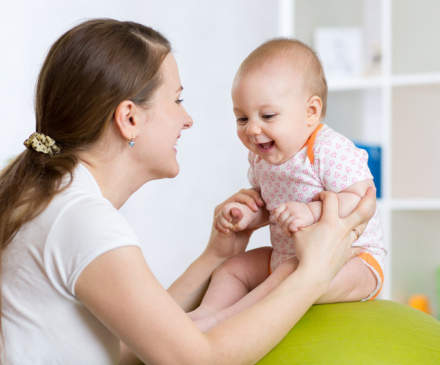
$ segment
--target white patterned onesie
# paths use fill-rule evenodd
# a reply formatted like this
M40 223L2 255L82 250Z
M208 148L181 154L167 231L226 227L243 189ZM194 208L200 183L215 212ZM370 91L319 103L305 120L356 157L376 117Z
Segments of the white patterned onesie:
M366 151L358 148L348 139L324 124L320 124L300 151L288 161L279 165L269 164L256 154L249 152L249 166L248 178L253 188L260 190L262 197L271 216L274 209L281 204L293 201L306 203L311 202L314 196L325 190L338 193L356 183L373 178L367 164L368 156ZM376 275L378 284L375 290L366 300L373 299L378 295L383 284L386 252L384 245L384 239L378 212L376 211L359 240L352 245L362 247L362 252L359 256ZM296 254L293 240L275 223L270 223L271 242L273 249L270 266L272 272L282 263Z

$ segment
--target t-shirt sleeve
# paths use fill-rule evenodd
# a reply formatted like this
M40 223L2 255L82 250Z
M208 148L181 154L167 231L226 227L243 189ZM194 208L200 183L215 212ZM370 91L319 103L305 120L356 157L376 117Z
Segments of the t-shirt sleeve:
M357 148L349 139L333 131L329 132L324 131L316 138L314 149L314 166L325 190L332 191L337 193L356 183L373 178L368 165L368 154L365 150Z
M77 280L84 268L100 255L114 249L126 246L141 246L133 230L123 216L108 202L101 199L82 199L70 205L62 212L54 223L47 240L44 254L45 268L49 278L59 291L66 295L76 297L74 288Z
M249 164L248 175L247 173L248 180L252 187L253 188L257 190L260 190L260 188L255 168L257 155L253 154L255 153L249 152L248 157Z

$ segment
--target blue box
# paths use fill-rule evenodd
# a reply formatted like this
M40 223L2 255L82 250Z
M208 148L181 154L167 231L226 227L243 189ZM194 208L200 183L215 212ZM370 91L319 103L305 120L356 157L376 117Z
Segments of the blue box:
M377 190L376 194L377 198L381 198L381 147L377 145L366 144L362 142L358 142L352 141L358 148L366 150L369 156L368 162L368 166L374 178L374 182Z

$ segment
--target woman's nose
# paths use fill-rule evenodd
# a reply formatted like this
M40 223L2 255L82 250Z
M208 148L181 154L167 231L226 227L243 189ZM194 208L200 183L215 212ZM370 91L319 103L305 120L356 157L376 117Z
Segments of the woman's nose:
M184 123L184 129L188 129L192 127L193 123L193 120L191 116L187 113L186 109L182 107L183 111L183 116L185 120Z

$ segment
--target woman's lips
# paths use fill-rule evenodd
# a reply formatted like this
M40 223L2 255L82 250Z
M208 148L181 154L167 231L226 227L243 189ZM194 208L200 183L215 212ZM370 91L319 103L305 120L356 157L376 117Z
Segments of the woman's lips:
M180 134L177 138L175 143L174 146L178 146L178 140L181 136ZM175 148L174 147L174 151L177 152L177 149Z

